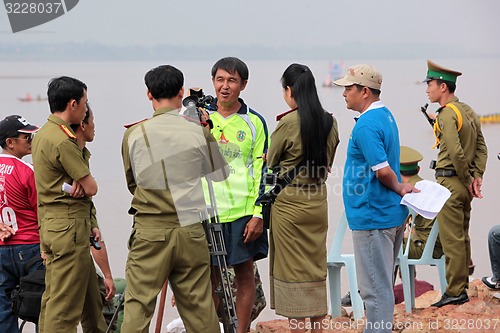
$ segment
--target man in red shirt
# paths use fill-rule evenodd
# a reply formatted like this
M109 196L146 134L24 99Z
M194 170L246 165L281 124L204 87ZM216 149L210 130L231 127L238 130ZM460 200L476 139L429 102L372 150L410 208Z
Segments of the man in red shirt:
M11 115L0 121L0 145L3 150L0 156L0 332L19 333L18 319L12 312L10 293L15 288L24 272L24 264L33 257L40 255L39 238L37 216L37 194L35 186L34 174L32 165L23 161L22 157L31 154L31 145L32 135L40 128L30 124L22 117L18 115Z

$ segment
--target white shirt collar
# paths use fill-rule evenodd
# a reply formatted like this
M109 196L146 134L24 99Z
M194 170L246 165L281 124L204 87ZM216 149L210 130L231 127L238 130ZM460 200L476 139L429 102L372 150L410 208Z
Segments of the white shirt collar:
M375 101L362 113L359 115L361 116L371 110L385 107L385 105L380 101Z
M376 101L372 103L364 112L359 114L359 115L354 118L356 121L364 114L371 110L381 108L386 106L380 101Z

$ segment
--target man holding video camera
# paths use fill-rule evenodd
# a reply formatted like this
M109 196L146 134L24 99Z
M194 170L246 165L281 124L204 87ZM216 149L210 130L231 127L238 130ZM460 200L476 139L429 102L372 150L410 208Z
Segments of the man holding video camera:
M124 135L122 145L122 156L128 188L133 195L131 211L134 215L133 229L129 241L129 252L126 268L127 287L125 297L124 320L121 333L148 332L151 319L153 315L157 296L165 282L168 278L176 300L178 311L188 332L219 332L219 325L212 297L210 278L210 259L207 241L201 220L206 208L201 179L205 177L214 181L221 181L227 178L229 169L209 129L201 126L199 121L179 115L182 104L184 79L182 73L173 66L164 65L151 69L145 76L147 95L154 110L153 117L128 127Z
M227 263L234 267L237 284L236 311L238 322L238 333L246 332L250 319L255 297L255 282L253 265L254 261L267 257L268 251L268 242L267 233L264 229L260 205L256 203L259 192L263 192L264 187L261 180L265 165L261 157L268 150L268 132L266 123L262 116L247 106L239 96L246 86L248 81L248 69L245 63L238 58L229 57L218 60L214 65L211 72L212 80L217 98L217 111L210 114L213 125L212 133L217 141L220 149L231 169L231 174L227 180L218 184L214 184L214 189L227 251Z

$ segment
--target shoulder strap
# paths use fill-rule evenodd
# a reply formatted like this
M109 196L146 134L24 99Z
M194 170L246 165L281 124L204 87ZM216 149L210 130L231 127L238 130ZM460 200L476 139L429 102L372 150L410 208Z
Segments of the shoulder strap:
M462 115L461 114L457 107L454 104L450 103L449 103L445 105L448 107L449 107L456 113L457 117L458 125L457 124L458 130L459 131L460 131L462 127L463 121Z
M276 183L277 183L273 190L273 194L277 196L281 191L282 190L292 182L299 172L301 167L305 166L307 161L303 160L291 170L287 172L284 176L277 179Z
M457 129L459 133L460 131L463 123L463 119L461 114L457 107L453 104L449 103L444 106L451 108L455 113L457 117ZM435 121L433 126L434 128L434 133L436 141L434 146L431 148L435 148L439 146L440 141L437 135L439 133L437 132L442 132L442 131L439 125L439 121Z

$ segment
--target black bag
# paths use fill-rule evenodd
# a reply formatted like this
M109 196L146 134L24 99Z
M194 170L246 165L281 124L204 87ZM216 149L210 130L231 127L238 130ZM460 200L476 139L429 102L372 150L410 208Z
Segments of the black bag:
M270 225L271 215L271 207L273 202L271 201L266 202L262 203L262 215L264 224L264 228L269 229Z
M12 292L11 296L13 303L13 311L16 316L23 320L35 323L37 324L41 308L41 303L42 295L45 289L45 266L41 264L42 260L41 256L39 254L27 261L25 265L25 276L21 277L19 286ZM39 263L40 263L38 268L30 272L31 267Z
M282 177L278 177L278 173L274 168L270 168L274 171L270 174L266 174L264 179L265 185L271 185L270 189L261 196L260 201L262 209L262 215L265 228L269 229L270 225L271 217L271 207L279 193L288 185L292 182L296 175L300 172L300 168L306 164L303 159L297 166L289 171Z

